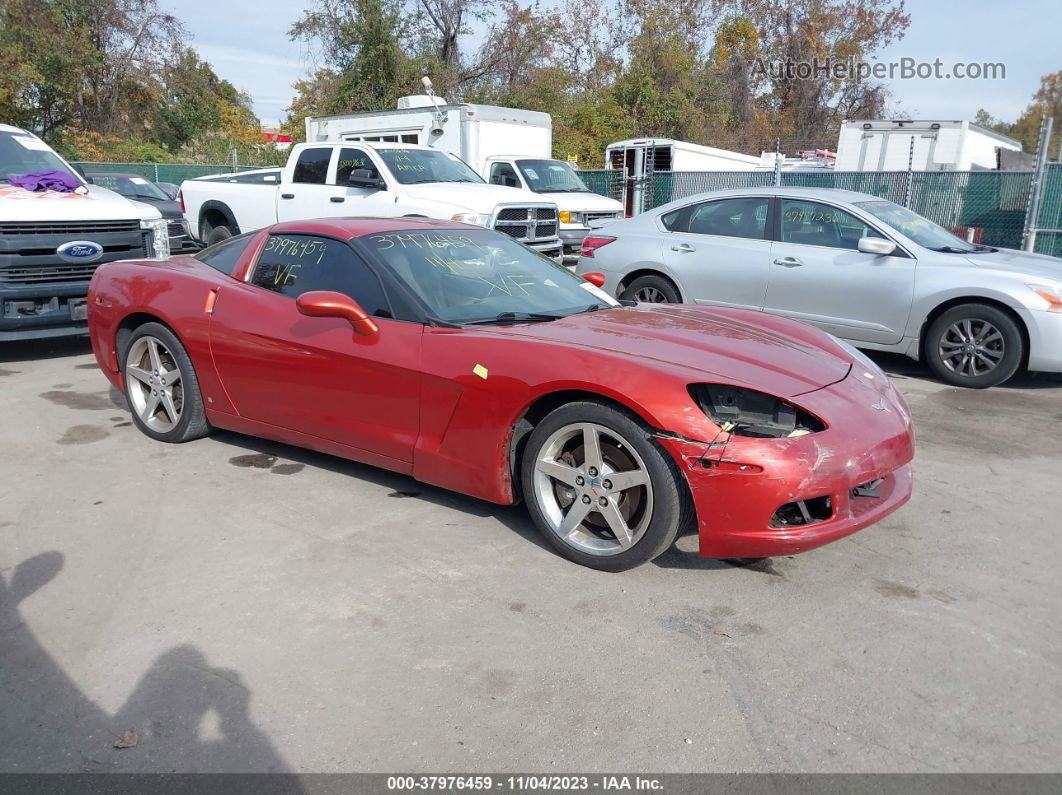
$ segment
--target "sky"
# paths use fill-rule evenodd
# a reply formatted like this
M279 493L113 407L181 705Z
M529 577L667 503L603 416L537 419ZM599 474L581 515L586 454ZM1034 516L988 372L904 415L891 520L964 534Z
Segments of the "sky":
M992 80L886 80L893 93L894 107L917 119L971 119L980 107L998 118L1012 122L1027 107L1042 75L1062 68L1057 41L1062 28L1062 2L1058 0L1016 0L1006 3L977 0L906 0L912 23L904 39L877 54L875 60L883 63L907 57L928 63L939 57L947 70L955 63L1004 62L1007 78ZM257 115L269 126L282 119L294 93L291 84L313 70L316 65L303 45L288 41L287 29L312 3L287 0L235 0L227 3L216 0L161 0L160 4L181 19L192 36L191 44L213 65L217 73L251 95ZM417 93L417 86L410 86L410 93Z

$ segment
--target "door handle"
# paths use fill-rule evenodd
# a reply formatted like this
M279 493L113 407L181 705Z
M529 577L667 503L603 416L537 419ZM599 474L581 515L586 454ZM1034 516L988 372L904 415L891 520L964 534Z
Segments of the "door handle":
M294 194L290 193L285 193L281 194L281 199L292 199L294 198Z
M343 203L345 200L345 198L341 196L334 196L330 197L330 202L337 203Z
M798 267L803 265L803 262L797 258L793 257L785 257L776 259L773 261L775 265L786 267Z
M672 251L687 253L692 252L696 250L694 246L688 243L679 243L671 246Z

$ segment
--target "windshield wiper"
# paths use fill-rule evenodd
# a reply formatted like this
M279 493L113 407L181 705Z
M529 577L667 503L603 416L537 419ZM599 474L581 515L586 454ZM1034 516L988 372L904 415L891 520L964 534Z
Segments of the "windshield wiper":
M946 246L930 248L931 250L943 253L963 254L974 253L977 249L972 248L970 249L962 249L955 247L946 245Z
M515 312L509 311L500 313L492 318L487 318L465 322L463 325L479 325L520 322L541 322L558 320L563 318L563 315L550 314L546 313L522 312Z

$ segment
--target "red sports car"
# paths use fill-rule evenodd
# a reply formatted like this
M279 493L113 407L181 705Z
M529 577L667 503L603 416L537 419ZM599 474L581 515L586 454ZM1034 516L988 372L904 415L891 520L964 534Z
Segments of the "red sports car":
M217 427L322 451L408 474L421 481L504 505L523 499L534 522L560 554L583 565L615 572L658 557L686 527L697 531L702 556L747 559L805 551L861 529L899 508L911 495L912 430L906 404L877 367L854 349L807 325L751 311L693 306L620 304L593 285L500 233L478 227L418 218L384 219L351 218L284 223L226 240L193 256L108 263L97 269L89 290L89 326L98 365L129 402L136 425L148 436L167 443L192 440Z

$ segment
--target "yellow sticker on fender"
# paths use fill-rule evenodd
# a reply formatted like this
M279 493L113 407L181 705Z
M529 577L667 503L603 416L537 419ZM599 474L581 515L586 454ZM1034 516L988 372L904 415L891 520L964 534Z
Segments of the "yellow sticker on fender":
M474 365L473 372L474 374L485 380L488 378L488 369L480 364Z

